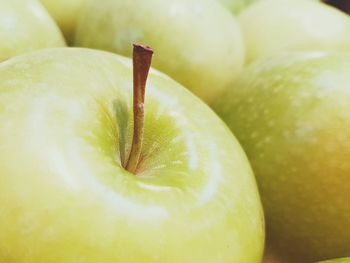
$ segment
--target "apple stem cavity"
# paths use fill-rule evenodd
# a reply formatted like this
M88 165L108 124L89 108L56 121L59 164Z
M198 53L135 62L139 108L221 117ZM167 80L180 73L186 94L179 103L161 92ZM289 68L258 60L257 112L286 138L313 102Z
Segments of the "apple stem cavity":
M133 137L130 154L126 165L125 169L131 173L136 174L137 168L141 154L144 134L144 110L145 92L146 84L151 63L153 54L153 50L149 47L137 44L133 44L133 119L134 117Z

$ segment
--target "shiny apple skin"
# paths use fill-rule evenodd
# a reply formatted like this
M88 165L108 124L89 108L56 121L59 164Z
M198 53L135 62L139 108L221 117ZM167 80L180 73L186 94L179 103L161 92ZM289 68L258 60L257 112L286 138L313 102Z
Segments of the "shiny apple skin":
M153 66L175 79L209 104L216 100L224 89L231 84L242 68L244 61L244 46L238 23L228 10L215 1L201 0L135 0L129 1L117 0L92 1L82 12L78 24L75 41L75 45L112 51L127 56L131 57L130 44L135 43L143 43L149 45L155 50L156 54L153 60Z
M43 7L35 0L0 0L0 62L13 56L34 50L52 47L63 47L65 44L63 37L56 24Z
M350 254L350 171L350 102L350 53L305 53L304 54L286 55L258 62L247 68L232 88L227 91L220 104L214 107L235 134L245 150L255 172L260 189L266 217L268 239L277 251L286 253L293 262L312 262L323 259L343 257Z
M141 161L136 175L128 173L122 166L130 147L132 132L132 72L130 60L110 53L85 49L66 49L47 50L20 56L0 64L0 169L0 262L29 263L112 262L145 263L186 262L259 263L262 255L264 235L263 216L255 180L245 154L229 130L210 108L177 83L159 72L152 70L148 80L146 98L145 138Z
M350 51L350 16L335 8L315 0L266 0L256 2L247 8L239 15L238 20L241 27L246 47L246 61L248 64L260 59L269 57L284 53L306 51Z

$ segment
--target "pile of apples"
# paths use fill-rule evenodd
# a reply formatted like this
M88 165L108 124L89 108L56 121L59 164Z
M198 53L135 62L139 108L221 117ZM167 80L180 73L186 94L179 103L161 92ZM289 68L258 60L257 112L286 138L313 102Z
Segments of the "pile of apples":
M350 263L350 250L350 15L350 1L283 0L0 0L0 263L306 263L319 262Z

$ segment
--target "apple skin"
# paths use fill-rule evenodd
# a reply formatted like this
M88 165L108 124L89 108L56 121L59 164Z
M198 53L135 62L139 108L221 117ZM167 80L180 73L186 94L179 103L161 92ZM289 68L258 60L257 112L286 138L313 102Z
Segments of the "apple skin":
M89 0L40 0L40 1L48 11L55 20L62 31L65 37L68 44L72 44L74 37L77 21L79 17L80 12L84 6L84 4Z
M154 67L171 76L209 104L216 100L224 89L231 84L243 66L244 58L244 47L238 24L228 10L215 1L199 0L179 0L175 1L165 0L135 0L131 1L117 0L105 0L101 2L97 1L90 2L81 14L76 33L75 45L106 50L131 57L130 44L135 43L146 43L154 49L156 54L153 60Z
M132 72L130 60L107 52L73 48L45 50L17 57L0 64L0 162L1 166L0 181L0 262L46 262L55 263L138 262L186 262L259 263L262 256L264 233L263 216L255 180L245 154L229 130L211 109L176 82L152 69L147 83L145 131L142 159L135 177L120 166L129 150L132 134Z
M0 62L16 55L29 51L51 47L59 47L66 46L62 35L55 23L43 7L35 0L13 0L9 1L3 0L0 3Z
M217 0L220 2L226 7L235 15L237 15L250 5L261 0ZM306 1L321 1L319 0L303 0Z
M350 258L339 258L341 259L336 259L323 261L317 262L320 263L350 263Z
M350 51L350 17L346 14L335 8L317 1L295 0L266 0L257 2L246 9L238 17L246 45L246 59L247 63L286 52L305 51Z
M245 8L256 1L259 1L257 0L217 0L220 2L226 7L234 14L238 14Z
M267 225L267 235L272 246L282 253L286 253L293 262L311 262L327 258L343 257L350 254L350 201L350 176L350 114L350 53L335 53L311 52L299 54L291 54L265 60L253 64L245 70L232 88L227 90L222 99L214 108L235 134L245 150L256 175L263 202Z
M271 244L268 240L268 235L267 237L267 243L265 247L264 256L262 262L263 263L295 263L295 262L292 258L292 260L284 255L283 255L276 249L272 247L271 248Z

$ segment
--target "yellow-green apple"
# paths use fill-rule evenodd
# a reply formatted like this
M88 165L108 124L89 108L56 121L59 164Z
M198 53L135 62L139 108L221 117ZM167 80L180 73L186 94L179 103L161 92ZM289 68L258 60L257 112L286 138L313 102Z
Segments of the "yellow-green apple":
M320 263L350 263L350 258L339 258L341 259L336 259L323 261L317 262Z
M84 6L84 4L89 0L40 0L41 2L55 20L62 31L66 39L68 44L70 44L73 42L74 34L77 22L80 12Z
M0 189L0 262L29 263L48 262L52 263L101 262L105 263L126 262L130 263L183 262L259 263L262 255L264 235L263 217L255 180L248 162L239 144L225 125L206 105L177 83L159 72L151 70L147 85L145 107L142 102L142 93L135 92L136 110L135 126L138 132L133 132L132 71L130 60L107 52L84 49L67 48L38 51L11 59L0 64ZM139 63L135 60L135 79L136 87L145 82L145 63Z
M78 23L75 41L74 45L101 49L111 51L131 57L130 45L135 42L141 42L148 43L153 47L157 54L154 59L154 66L167 74L184 85L201 98L210 103L220 96L222 90L231 83L241 69L244 61L244 48L238 24L228 10L215 1L201 0L150 0L146 1L142 0L125 1L121 0L91 1L82 12Z
M266 215L268 240L277 251L286 255L294 262L310 262L330 258L344 257L350 254L350 181L350 53L335 53L311 52L307 53L283 55L255 63L245 70L232 88L227 90L219 104L215 105L215 109L230 127L244 147L256 174Z
M0 62L18 54L33 50L51 47L60 47L65 45L63 37L56 24L43 7L35 0L10 0L0 0Z
M248 64L258 59L268 57L280 53L298 51L350 51L350 17L341 11L329 5L316 1L294 0L266 0L256 2L242 12L239 17L239 21L246 46L246 58Z

